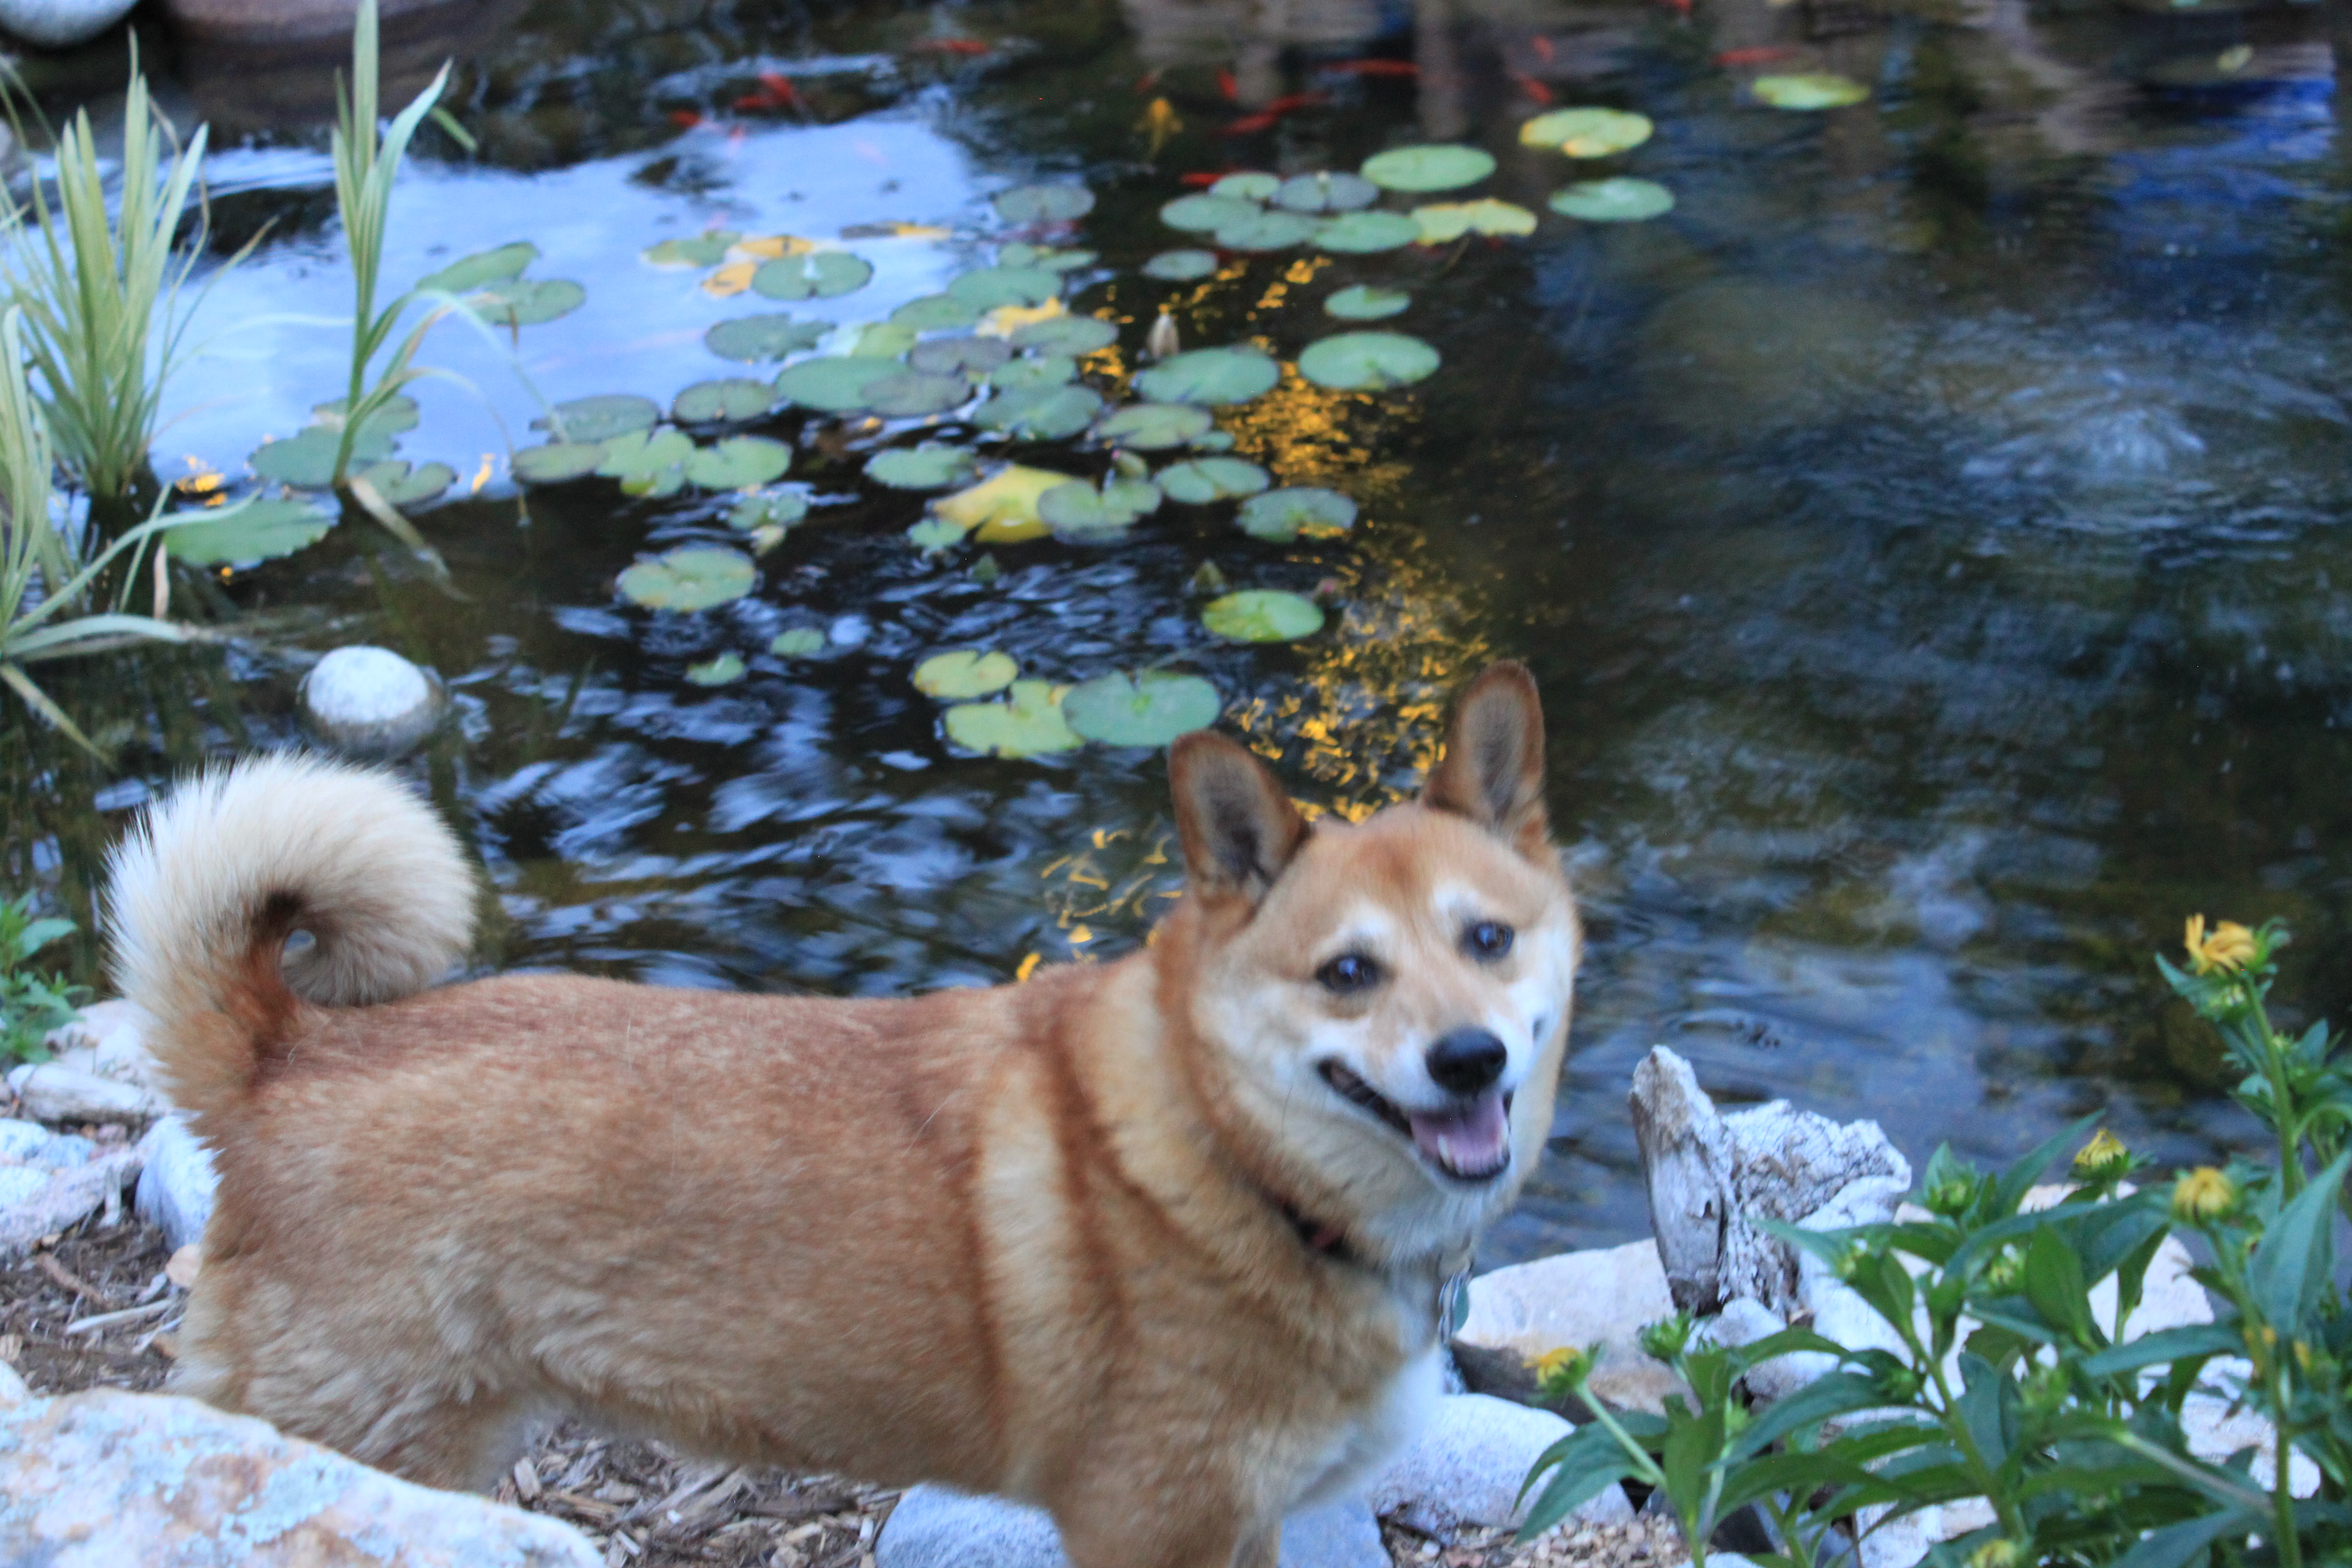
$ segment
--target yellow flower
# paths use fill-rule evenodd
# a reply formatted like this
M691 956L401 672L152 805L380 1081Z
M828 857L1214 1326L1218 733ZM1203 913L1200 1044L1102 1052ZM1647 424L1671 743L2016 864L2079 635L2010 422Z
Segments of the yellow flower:
M2220 1169L2201 1166L2181 1175L2176 1183L2171 1200L2171 1209L2175 1218L2190 1223L2207 1222L2226 1216L2233 1208L2239 1195L2232 1181Z
M2195 972L2201 976L2220 971L2237 971L2256 955L2257 946L2253 932L2242 924L2226 921L2219 922L2210 937L2206 935L2204 916L2189 916L2186 925L2186 946Z
M2126 1146L2109 1131L2103 1129L2074 1156L2072 1164L2075 1175L2091 1180L2097 1180L2122 1173L2128 1165L2130 1156Z
M1549 1396L1572 1392L1591 1369L1591 1357L1589 1352L1571 1346L1555 1349L1538 1357L1534 1363L1539 1390Z

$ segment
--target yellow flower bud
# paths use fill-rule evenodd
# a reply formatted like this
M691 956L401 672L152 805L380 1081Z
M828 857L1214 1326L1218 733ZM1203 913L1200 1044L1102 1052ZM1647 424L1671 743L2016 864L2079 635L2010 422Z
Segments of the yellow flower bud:
M2200 976L2221 972L2238 972L2257 954L2257 945L2253 931L2242 924L2226 921L2219 922L2210 936L2206 935L2204 916L2190 916L2186 924L2185 943L2194 972Z
M1591 1359L1589 1352L1570 1346L1555 1349L1537 1358L1534 1363L1539 1393L1555 1397L1576 1391L1591 1370Z
M2075 1175L2087 1180L2100 1180L2122 1174L2129 1167L2130 1158L2128 1148L2109 1131L2102 1129L2074 1156L2072 1164Z
M1976 1549L1968 1559L1969 1568L2016 1568L2026 1560L2021 1550L2015 1542L2004 1540L1989 1542Z
M2239 1195L2232 1181L2217 1167L2199 1167L2180 1176L2175 1184L2170 1207L2175 1219L2189 1223L2206 1223L2224 1217L2233 1210Z

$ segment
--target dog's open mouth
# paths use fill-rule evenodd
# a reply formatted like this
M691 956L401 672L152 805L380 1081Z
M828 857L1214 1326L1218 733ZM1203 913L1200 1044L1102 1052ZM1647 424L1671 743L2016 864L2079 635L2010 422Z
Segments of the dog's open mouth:
M1422 1156L1443 1173L1469 1183L1492 1180L1507 1168L1510 1159L1508 1112L1512 1096L1506 1090L1492 1088L1445 1111L1406 1111L1379 1093L1359 1075L1338 1061L1324 1061L1319 1068L1322 1078L1339 1095L1372 1113L1412 1142Z

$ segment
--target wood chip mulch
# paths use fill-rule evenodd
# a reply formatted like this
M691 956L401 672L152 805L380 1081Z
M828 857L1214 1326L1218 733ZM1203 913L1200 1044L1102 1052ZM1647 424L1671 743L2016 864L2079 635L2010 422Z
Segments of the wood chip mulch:
M740 1568L875 1568L874 1543L899 1493L834 1479L714 1464L688 1458L659 1443L614 1439L569 1422L537 1446L495 1489L496 1500L565 1521L583 1531L604 1552L607 1568L681 1568L688 1563ZM38 1395L103 1387L154 1393L166 1380L186 1293L163 1272L171 1256L160 1231L138 1220L124 1204L112 1216L98 1213L19 1258L0 1260L0 1355ZM1383 1537L1395 1568L1665 1568L1687 1558L1671 1521L1643 1516L1616 1527L1563 1526L1522 1547L1505 1531L1465 1531L1449 1544L1384 1521Z

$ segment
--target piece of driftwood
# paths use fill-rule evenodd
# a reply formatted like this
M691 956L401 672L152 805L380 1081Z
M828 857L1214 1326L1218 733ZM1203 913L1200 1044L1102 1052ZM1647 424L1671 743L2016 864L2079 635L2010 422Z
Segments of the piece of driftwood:
M1779 1101L1722 1116L1700 1088L1687 1061L1660 1046L1636 1068L1629 1104L1645 1172L1655 1241L1675 1306L1696 1314L1712 1313L1734 1298L1748 1297L1786 1316L1795 1308L1799 1274L1795 1251L1760 1228L1759 1220L1800 1223L1837 1200L1841 1226L1887 1217L1911 1184L1909 1164L1874 1121L1841 1124Z

